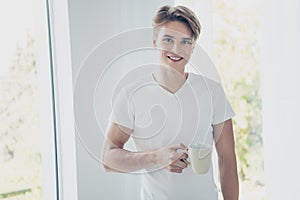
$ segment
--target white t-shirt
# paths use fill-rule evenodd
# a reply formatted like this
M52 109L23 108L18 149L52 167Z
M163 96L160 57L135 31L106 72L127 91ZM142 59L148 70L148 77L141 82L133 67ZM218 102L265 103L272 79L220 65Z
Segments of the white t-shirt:
M234 113L227 99L223 89L218 83L214 81L193 73L189 73L188 78L179 90L173 94L161 87L153 78L152 74L145 76L122 88L114 100L113 103L112 113L110 114L109 121L129 128L133 130L131 136L135 144L137 151L144 151L151 150L170 145L182 143L186 146L193 143L213 143L212 125L223 122L233 117ZM154 166L150 169L145 169L145 173L142 173L141 188L141 199L146 200L160 200L169 199L174 200L187 199L191 200L195 199L212 200L218 199L218 192L216 184L214 180L212 166L206 174L201 175L193 173L190 167L185 169L179 174L170 172L158 166Z

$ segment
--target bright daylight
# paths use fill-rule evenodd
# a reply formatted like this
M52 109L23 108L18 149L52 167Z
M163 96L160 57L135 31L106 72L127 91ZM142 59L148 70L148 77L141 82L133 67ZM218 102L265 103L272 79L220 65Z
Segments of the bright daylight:
M121 0L103 1L61 0L12 0L0 1L0 200L87 200L91 199L130 200L200 199L211 200L300 200L299 191L299 133L298 129L300 106L299 80L300 24L300 0L279 1L263 0L188 0L146 1L134 0L130 3ZM194 74L188 70L199 51L198 61L203 64L203 54L212 63L218 76L220 83L205 75L207 71L201 71L205 66L196 66L201 70ZM188 95L192 87L193 96ZM152 71L147 66L155 66Z

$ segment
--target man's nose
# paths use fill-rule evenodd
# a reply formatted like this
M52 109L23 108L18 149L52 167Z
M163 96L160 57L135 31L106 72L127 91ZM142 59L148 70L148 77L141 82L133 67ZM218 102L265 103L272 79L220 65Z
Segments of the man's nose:
M179 43L175 43L172 45L171 52L179 55L180 55L181 51L181 48Z

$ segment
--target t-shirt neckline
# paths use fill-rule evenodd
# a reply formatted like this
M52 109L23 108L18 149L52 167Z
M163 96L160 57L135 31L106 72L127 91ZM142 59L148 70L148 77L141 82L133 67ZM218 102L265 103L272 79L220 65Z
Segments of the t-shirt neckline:
M154 83L157 84L158 87L166 93L170 95L177 95L184 89L185 85L187 85L191 77L191 73L187 72L186 72L188 75L185 81L181 87L175 92L173 93L169 91L164 88L158 83L157 82L154 78L153 73L151 73L151 78Z

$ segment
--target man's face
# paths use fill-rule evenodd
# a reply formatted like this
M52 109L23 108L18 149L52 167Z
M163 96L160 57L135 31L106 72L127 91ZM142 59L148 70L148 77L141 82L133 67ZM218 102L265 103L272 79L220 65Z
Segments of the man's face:
M160 63L171 67L179 71L184 71L184 68L188 61L192 53L194 47L194 43L190 29L183 23L177 21L173 21L165 24L160 27L157 31L156 36L153 41L154 46L160 50Z

